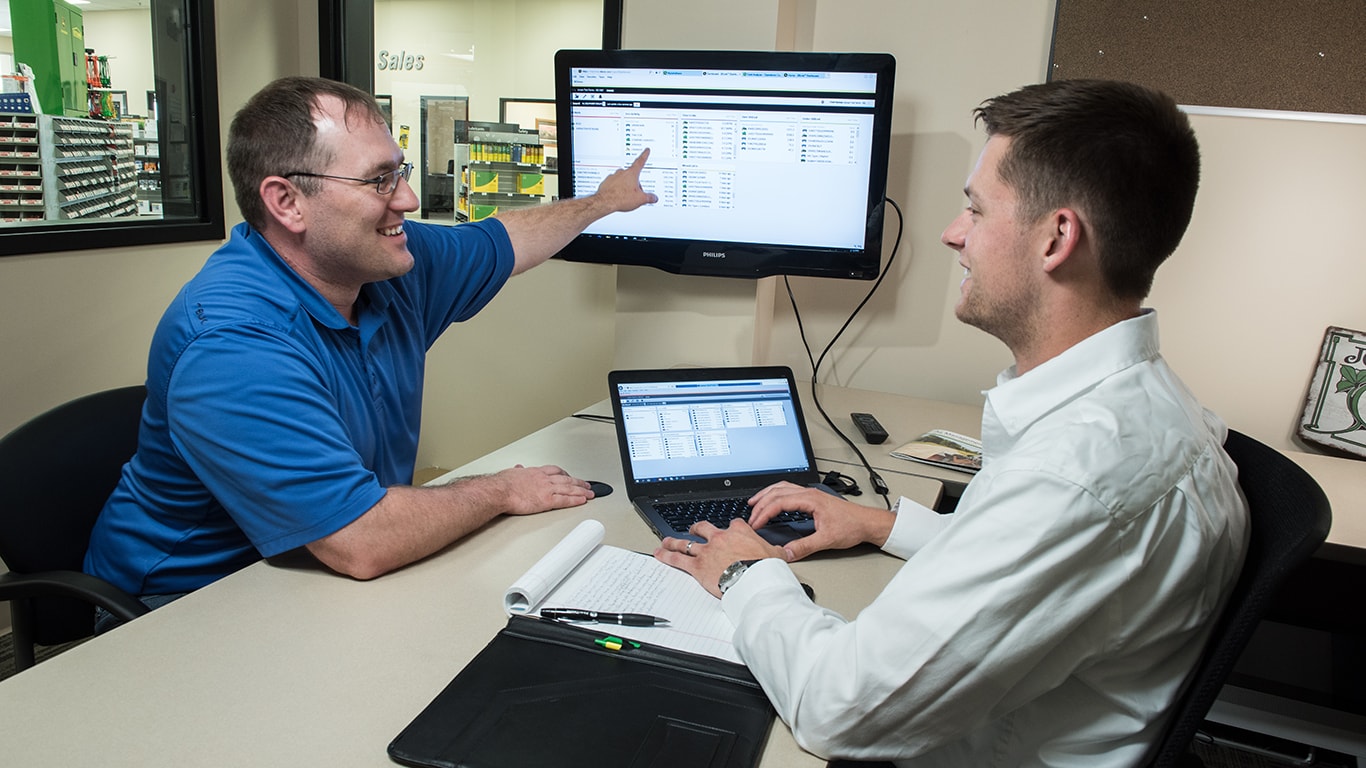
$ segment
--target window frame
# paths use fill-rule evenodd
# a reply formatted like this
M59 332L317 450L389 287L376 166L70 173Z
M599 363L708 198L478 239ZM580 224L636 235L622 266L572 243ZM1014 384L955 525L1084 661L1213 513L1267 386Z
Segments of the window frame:
M215 33L213 0L183 0L186 13L185 28L188 78L190 83L187 111L197 118L188 126L187 143L196 197L202 202L197 217L162 219L111 219L73 220L0 227L0 256L7 256L171 243L222 240L225 234L225 217L221 167Z

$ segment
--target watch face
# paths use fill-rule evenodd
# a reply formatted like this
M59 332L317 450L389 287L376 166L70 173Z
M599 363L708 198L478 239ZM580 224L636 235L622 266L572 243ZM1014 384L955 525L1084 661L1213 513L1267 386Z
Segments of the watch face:
M748 561L738 561L733 563L724 570L719 579L718 584L719 591L724 594L754 562L759 562L756 560L750 560Z

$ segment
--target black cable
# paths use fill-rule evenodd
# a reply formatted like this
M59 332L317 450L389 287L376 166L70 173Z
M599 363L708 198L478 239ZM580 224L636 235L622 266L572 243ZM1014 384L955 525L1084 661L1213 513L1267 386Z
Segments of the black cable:
M812 369L811 385L812 401L821 415L838 436L852 449L868 473L873 490L882 497L888 509L892 506L887 485L870 464L860 449L835 423L826 412L820 402L817 394L818 374L819 367L836 342L875 293L889 272L898 252L904 229L904 216L898 205L891 198L883 198L896 212L898 217L898 227L892 250L882 271L866 295L831 339L818 359L813 356L788 277L784 275L784 282L794 314L797 326Z

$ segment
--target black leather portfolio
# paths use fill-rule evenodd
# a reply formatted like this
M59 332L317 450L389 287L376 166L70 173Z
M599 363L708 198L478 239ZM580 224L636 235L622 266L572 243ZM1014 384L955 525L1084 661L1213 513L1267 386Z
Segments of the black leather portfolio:
M746 768L756 765L775 714L762 690L745 667L727 661L627 642L615 651L610 630L598 624L593 629L513 615L506 626L388 746L389 757L402 764L438 768L600 767L641 768Z

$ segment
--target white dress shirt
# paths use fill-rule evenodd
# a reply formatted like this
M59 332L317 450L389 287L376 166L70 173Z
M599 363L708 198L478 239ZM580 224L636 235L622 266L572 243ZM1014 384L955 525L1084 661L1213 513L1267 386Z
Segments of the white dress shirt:
M1247 543L1247 513L1233 465L1221 448L1227 429L1216 416L1202 409L1158 353L1156 315L1150 311L1098 333L1021 377L1008 369L986 395L982 429L984 461L951 515L941 516L905 498L885 550L907 560L881 594L851 622L808 601L788 566L777 558L758 562L725 594L722 606L737 628L736 646L803 748L823 757L895 760L899 766L970 768L997 766L1132 766L1157 736L1171 702L1196 660L1213 616L1236 577Z

